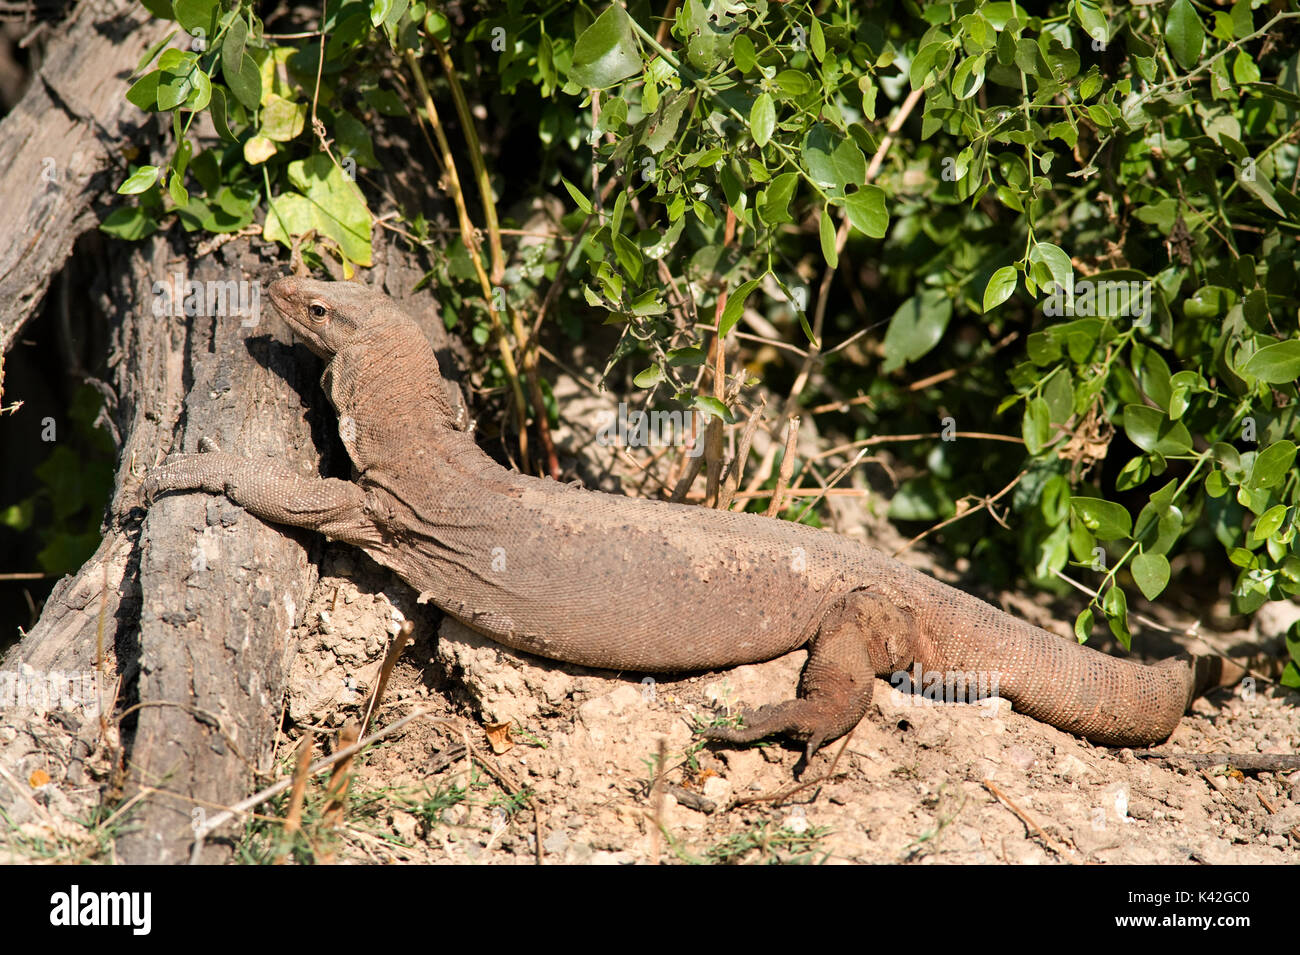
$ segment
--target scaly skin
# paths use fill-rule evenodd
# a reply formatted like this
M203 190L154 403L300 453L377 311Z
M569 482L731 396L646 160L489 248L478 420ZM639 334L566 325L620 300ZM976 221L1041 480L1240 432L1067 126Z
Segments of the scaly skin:
M809 752L852 729L868 710L874 679L919 666L924 673L962 673L1010 700L1017 710L1098 743L1143 746L1167 739L1199 687L1194 662L1185 656L1150 666L1113 658L1037 628L858 543L825 531L753 515L609 495L524 476L496 465L465 433L456 431L434 356L418 326L387 297L354 284L283 278L270 285L270 298L283 319L328 364L321 382L340 416L340 434L355 466L354 481L302 478L274 464L217 452L174 456L145 479L145 497L179 489L222 493L266 521L307 527L359 547L453 617L505 645L542 656L603 669L662 672L714 669L769 659L806 645L811 649L797 699L748 714L744 729L711 729L713 739L744 743L779 731L806 741Z

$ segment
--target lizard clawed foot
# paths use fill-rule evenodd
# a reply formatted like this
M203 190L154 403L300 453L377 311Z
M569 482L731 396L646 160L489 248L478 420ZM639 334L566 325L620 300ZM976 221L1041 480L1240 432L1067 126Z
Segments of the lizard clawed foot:
M755 711L744 711L741 715L744 725L740 727L710 727L701 731L702 736L712 741L736 744L750 743L779 733L807 742L806 750L809 757L825 743L830 735L815 704L805 699L766 705Z
M197 462L205 455L220 453L220 448L212 438L204 436L199 442L199 454L183 453L169 454L164 464L150 469L141 487L140 497L143 504L148 508L160 494L175 490L193 490L200 489L220 491L221 487L213 488L206 487L207 469ZM208 464L215 459L209 459Z

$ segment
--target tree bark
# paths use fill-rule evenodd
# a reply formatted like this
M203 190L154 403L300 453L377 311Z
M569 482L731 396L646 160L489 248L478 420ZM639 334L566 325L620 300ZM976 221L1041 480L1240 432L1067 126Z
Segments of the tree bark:
M67 21L58 27L60 38L48 48L46 59L17 106L0 124L0 235L6 238L0 245L0 352L5 352L42 300L52 276L62 268L78 236L99 224L91 203L106 193L110 196L126 169L121 147L141 139L141 128L152 121L125 99L132 71L145 51L176 25L156 21L135 0L83 0Z

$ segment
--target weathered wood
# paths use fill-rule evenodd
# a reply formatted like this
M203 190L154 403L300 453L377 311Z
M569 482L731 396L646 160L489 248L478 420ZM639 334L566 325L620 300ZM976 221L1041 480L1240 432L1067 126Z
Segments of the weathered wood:
M68 21L57 27L59 38L49 46L45 61L18 104L0 123L0 246L0 351L5 351L41 302L52 276L62 268L77 237L99 223L90 204L113 190L125 172L122 145L141 140L140 128L153 121L125 99L131 74L144 51L176 25L154 20L136 0L102 0L80 3Z
M316 576L306 548L316 543L309 534L291 535L265 524L218 496L189 494L164 497L149 507L140 535L139 718L129 756L130 794L156 789L174 795L148 794L135 817L139 827L119 841L118 850L125 862L172 863L188 858L194 813L236 801L254 784L254 773L267 773L283 695L291 637ZM272 335L269 315L252 329L239 317L202 316L161 319L160 338L178 337L188 383L176 451L195 452L202 438L317 475L319 458L307 418L319 365L302 346L290 347ZM189 277L198 281L260 281L237 267L231 246L190 266ZM222 861L227 853L220 845L209 850L210 861ZM163 456L156 450L136 465L156 464Z

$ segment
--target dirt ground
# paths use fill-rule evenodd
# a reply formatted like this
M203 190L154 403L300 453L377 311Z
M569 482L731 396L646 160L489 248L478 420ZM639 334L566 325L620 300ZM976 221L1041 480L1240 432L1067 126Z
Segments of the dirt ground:
M390 642L405 619L413 622L415 640L401 657L370 728L377 731L414 712L422 713L357 761L347 807L336 828L325 818L325 776L308 787L302 832L287 843L277 822L256 818L231 835L237 861L267 862L284 853L299 861L528 864L735 863L763 862L1276 864L1300 862L1300 771L1243 773L1220 766L1188 766L1137 751L1099 747L1012 711L1004 700L939 705L877 681L873 706L851 737L823 749L796 780L801 750L779 742L740 748L702 746L692 727L792 695L805 657L802 651L763 664L670 679L598 672L505 650L415 601L413 591L355 551L327 546L320 581L305 615L293 664L278 768L290 774L297 741L308 731L326 753L345 721L360 719ZM130 823L129 810L100 807L114 773L97 719L66 713L7 721L0 729L1 861L112 861L112 836ZM1160 754L1295 754L1300 748L1299 695L1258 678L1198 701ZM1300 608L1275 604L1258 613L1251 632L1219 633L1199 628L1201 645L1239 656L1276 646ZM837 503L833 521L889 549L902 539L861 502ZM1066 608L1013 594L981 595L1071 640ZM612 459L581 428L558 435L597 472ZM950 582L961 582L919 549L903 559ZM1175 630L1191 624L1184 613L1139 607ZM258 807L263 817L283 817L288 797L282 794ZM584 419L583 398L569 394L575 420ZM1145 628L1135 635L1138 648L1151 646Z

